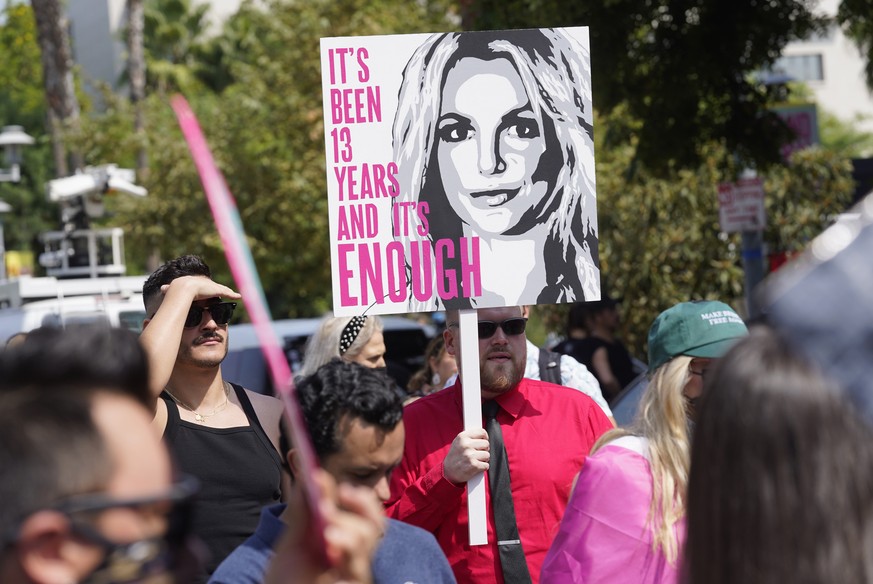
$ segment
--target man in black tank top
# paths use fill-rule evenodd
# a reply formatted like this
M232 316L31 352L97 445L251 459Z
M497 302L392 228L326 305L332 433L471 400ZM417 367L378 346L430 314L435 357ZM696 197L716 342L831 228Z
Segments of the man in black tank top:
M198 478L202 486L194 508L194 531L205 543L210 555L204 572L196 582L202 582L232 550L255 531L262 506L280 501L284 474L278 448L282 404L275 398L256 394L223 379L220 366L228 352L228 324L237 303L221 299L239 300L240 295L231 289L213 281L209 267L198 256L186 255L164 264L149 277L142 289L147 316L140 340L149 357L150 388L155 400L155 424L162 433L181 470Z

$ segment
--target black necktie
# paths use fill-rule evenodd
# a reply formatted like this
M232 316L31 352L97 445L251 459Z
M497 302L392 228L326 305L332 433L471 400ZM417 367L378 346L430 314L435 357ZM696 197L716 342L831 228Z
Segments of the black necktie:
M491 399L483 403L483 411L486 421L485 428L489 436L490 448L490 462L488 471L491 499L491 506L494 516L499 555L505 581L509 584L530 583L531 579L519 536L511 493L509 468L501 429L496 417L499 405Z

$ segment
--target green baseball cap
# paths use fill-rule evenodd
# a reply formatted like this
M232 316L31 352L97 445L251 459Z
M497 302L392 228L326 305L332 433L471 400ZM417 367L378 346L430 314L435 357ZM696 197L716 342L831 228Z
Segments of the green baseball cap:
M717 358L722 356L738 338L747 335L748 329L737 313L727 304L716 301L695 301L680 303L662 312L655 320L649 331L648 338L648 350L649 372L653 372L674 357L681 355L706 358Z

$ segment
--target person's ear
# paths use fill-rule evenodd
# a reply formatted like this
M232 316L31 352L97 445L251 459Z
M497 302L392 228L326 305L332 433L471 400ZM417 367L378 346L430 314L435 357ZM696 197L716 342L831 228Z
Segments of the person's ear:
M446 352L456 358L460 355L460 347L456 345L455 340L455 336L452 331L452 328L446 328L443 332L443 336L445 347Z
M79 581L84 573L83 566L90 562L96 566L99 561L99 551L86 549L86 546L73 538L68 518L55 511L44 510L35 513L27 518L21 526L15 550L21 569L33 584L66 584Z

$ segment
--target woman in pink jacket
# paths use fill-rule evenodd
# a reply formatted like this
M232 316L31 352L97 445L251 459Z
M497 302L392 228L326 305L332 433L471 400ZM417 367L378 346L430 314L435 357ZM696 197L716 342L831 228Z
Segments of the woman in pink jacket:
M637 584L676 584L685 529L685 503L689 464L690 430L696 416L696 403L702 392L703 378L712 362L723 354L736 339L747 334L746 325L726 303L711 302L682 302L660 314L649 331L648 344L650 381L641 402L637 418L631 428L609 431L596 443L581 472L555 539L544 562L541 577L541 584L579 582L588 584L633 582Z

